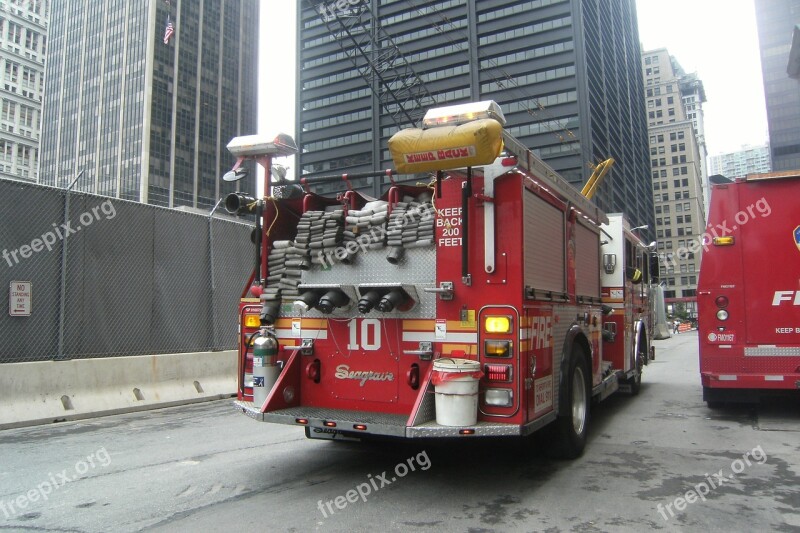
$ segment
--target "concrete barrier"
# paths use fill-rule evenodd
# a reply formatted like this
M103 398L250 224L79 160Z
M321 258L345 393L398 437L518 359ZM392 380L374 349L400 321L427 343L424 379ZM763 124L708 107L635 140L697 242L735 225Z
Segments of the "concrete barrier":
M0 429L86 418L222 398L234 395L237 389L237 371L236 350L189 353L4 364L0 365Z

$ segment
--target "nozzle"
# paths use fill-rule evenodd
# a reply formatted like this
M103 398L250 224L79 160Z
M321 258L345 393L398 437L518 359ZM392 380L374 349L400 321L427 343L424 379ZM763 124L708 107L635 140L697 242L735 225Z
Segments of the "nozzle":
M316 306L320 299L319 294L315 291L305 291L300 297L300 298L294 301L293 305L295 312L301 313L305 313L311 308Z
M350 298L342 291L338 289L334 289L325 293L320 299L316 307L320 311L325 314L331 314L335 309L346 306L350 302Z
M392 264L395 265L399 264L405 253L405 248L398 246L394 246L396 247L392 247L387 257L387 261Z
M267 289L266 292L262 292L260 296L261 305L260 320L262 326L269 326L274 324L277 320L280 314L281 298L281 289Z
M378 310L382 312L390 312L402 304L406 301L406 295L401 289L394 289L385 295L378 304Z
M271 300L262 302L262 307L260 315L260 321L262 325L271 325L275 323L280 313L280 300Z
M358 309L360 313L364 314L369 313L380 300L382 295L376 290L371 290L362 296L358 303Z

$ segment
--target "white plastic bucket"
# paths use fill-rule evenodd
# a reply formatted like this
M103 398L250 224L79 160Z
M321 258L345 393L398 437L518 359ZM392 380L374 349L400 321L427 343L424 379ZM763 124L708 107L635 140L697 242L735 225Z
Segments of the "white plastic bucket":
M450 358L443 358L433 361L433 378L435 385L435 408L437 424L445 426L474 426L477 422L479 376L481 372L480 363L474 360Z

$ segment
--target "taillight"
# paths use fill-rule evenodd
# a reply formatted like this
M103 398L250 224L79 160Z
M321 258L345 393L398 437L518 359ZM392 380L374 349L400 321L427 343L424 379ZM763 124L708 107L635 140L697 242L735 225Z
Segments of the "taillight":
M491 357L512 357L511 341L505 340L486 340L484 345L485 349L485 355Z
M260 323L260 316L257 314L244 314L244 327L249 328L259 328L261 324Z
M513 407L513 391L509 389L493 389L491 388L484 391L484 401L486 405L498 407Z
M721 308L726 308L729 304L729 299L725 296L718 296L715 300L715 302L718 308L723 309Z
M419 364L413 363L408 371L406 375L408 384L413 390L417 390L419 386L420 373L419 370Z
M513 324L512 317L508 316L487 316L484 323L485 332L490 333L506 334L511 333Z
M491 381L510 382L512 377L512 369L511 365L491 364L485 364L485 374L488 380Z
M316 359L313 361L308 363L306 367L306 371L307 377L315 383L319 383L320 381L321 370L320 369L320 359Z

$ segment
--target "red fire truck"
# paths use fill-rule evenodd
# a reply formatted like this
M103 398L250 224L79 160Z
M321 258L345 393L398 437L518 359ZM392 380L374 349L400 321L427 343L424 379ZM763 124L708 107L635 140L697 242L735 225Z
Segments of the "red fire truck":
M800 171L753 174L733 182L715 185L712 192L708 225L702 241L703 257L697 292L698 299L699 350L703 397L710 407L717 407L728 401L756 401L766 389L797 390L800 386L800 211L797 194L800 189Z
M235 192L225 200L229 212L257 214L257 261L253 283L240 305L239 391L236 408L259 421L303 426L309 438L346 439L388 436L401 438L523 436L549 426L557 455L574 458L583 452L592 399L601 400L623 387L637 392L643 366L651 357L647 303L648 251L620 216L609 217L503 129L504 115L494 101L429 110L422 128L401 129L388 143L399 174L430 174L430 184L392 186L381 199L369 198L348 186L354 175L300 179L304 187L319 181L344 180L349 190L329 199L282 181L265 184L272 196L257 200ZM254 156L270 171L271 158L293 150L291 139L283 136L259 145L252 139L234 139L228 147L242 160ZM451 380L476 384L473 392L443 392ZM451 400L473 419L443 416Z

